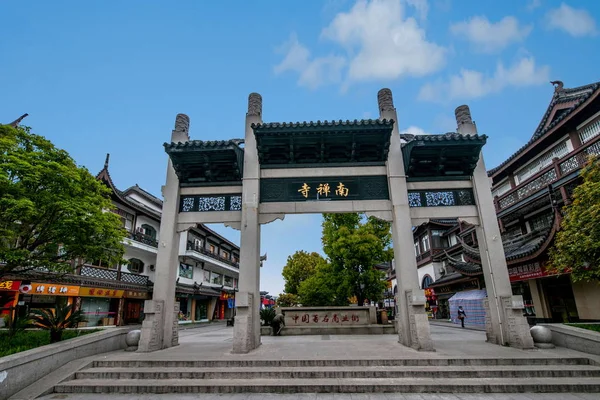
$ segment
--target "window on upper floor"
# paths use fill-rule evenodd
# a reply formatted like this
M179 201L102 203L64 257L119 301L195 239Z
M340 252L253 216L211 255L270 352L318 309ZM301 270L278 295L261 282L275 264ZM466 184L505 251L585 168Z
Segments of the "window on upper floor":
M579 138L580 136L581 143L586 143L600 134L600 119L598 119L590 123L578 130Z
M119 215L120 218L124 228L130 233L133 229L133 225L134 215L123 210L118 208L117 208L112 211L116 214Z
M551 226L554 221L554 216L552 212L548 213L545 213L537 216L529 220L529 225L532 231L533 230L537 230L547 228Z
M429 237L426 233L421 239L421 245L423 252L424 253L430 250L430 246Z
M222 285L223 283L223 276L220 274L213 272L211 272L211 283L213 284Z
M493 197L498 196L500 196L505 193L512 189L511 188L510 182L506 181L497 187L492 191L492 195Z
M418 240L414 242L415 256L418 256L420 253L419 245L419 241Z
M140 260L136 258L131 258L128 263L127 268L130 272L139 274L143 272L144 268L144 263Z
M233 278L228 276L224 276L224 286L231 287L233 287Z
M453 233L448 236L449 247L451 247L457 244L458 242L456 234Z
M229 260L229 255L230 255L227 251L223 250L222 251L222 257L228 260Z
M215 246L211 244L210 246L209 244L209 248L210 252L214 254L216 251L216 250Z
M236 263L239 263L239 257L234 255L233 257L233 261Z
M156 239L157 235L157 232L155 228L147 224L142 224L141 227L143 231L144 235L148 236L154 239Z
M448 238L444 236L445 231L441 230L432 230L431 232L432 240L432 244L431 244L433 248L447 248L448 246Z
M560 158L567 154L570 151L568 141L564 141L534 160L519 170L515 174L515 180L517 184L519 184L551 164L553 158Z

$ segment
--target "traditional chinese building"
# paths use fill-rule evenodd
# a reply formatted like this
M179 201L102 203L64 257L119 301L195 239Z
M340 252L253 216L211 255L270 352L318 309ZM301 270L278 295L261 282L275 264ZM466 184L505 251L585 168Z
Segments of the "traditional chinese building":
M560 224L562 207L570 203L573 190L580 182L579 173L589 155L600 155L600 82L567 89L562 82L556 80L554 92L538 126L526 144L498 166L488 171L493 183L493 194L498 220L501 230L513 293L522 294L526 303L533 307L537 320L559 322L600 319L600 289L596 283L572 282L568 274L555 275L548 266L548 253ZM475 261L479 259L478 250L465 246L465 252Z
M154 284L162 208L162 200L154 196L136 185L122 191L115 186L109 172L109 159L108 154L104 167L96 177L110 188L115 213L119 215L127 234L124 240L125 252L123 258L127 261L122 265L108 265L102 260L74 262L77 267L75 273L59 276L30 274L29 280L0 281L0 301L5 313L20 303L23 312L32 308L52 308L59 304L69 303L82 310L89 326L121 325L141 322L144 316L144 301L151 298ZM172 278L176 286L175 296L180 308L179 318L181 322L205 321L232 318L239 275L239 247L204 225L199 224L189 229L179 244L179 265L176 273Z

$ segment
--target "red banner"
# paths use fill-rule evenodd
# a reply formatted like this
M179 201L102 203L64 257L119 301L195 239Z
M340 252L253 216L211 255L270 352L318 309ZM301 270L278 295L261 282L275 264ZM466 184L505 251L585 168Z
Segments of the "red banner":
M21 281L7 280L3 281L0 281L0 290L17 291L18 291L21 283Z

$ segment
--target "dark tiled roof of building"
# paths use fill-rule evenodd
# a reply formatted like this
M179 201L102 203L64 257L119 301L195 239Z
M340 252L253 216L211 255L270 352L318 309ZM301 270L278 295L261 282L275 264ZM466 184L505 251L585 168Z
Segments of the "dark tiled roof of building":
M190 285L182 283L176 283L176 292L180 293L191 294L195 294L215 297L219 297L220 293L219 289L201 285Z
M256 130L267 131L267 130L280 131L298 130L320 128L357 128L372 127L393 126L395 120L364 119L362 120L350 120L342 121L344 120L335 121L333 120L301 122L266 123L252 124L251 127Z
M488 136L476 134L472 135L464 135L454 132L449 132L444 134L422 135L405 134L401 134L399 137L407 142L416 141L429 142L452 141L465 141L486 140Z
M232 139L228 140L216 140L212 141L192 140L184 142L178 142L164 143L163 145L167 151L171 150L180 149L209 149L213 150L220 149L241 148L239 145L244 143L244 139Z
M445 253L448 260L448 264L454 268L454 270L464 275L470 276L479 275L483 273L481 265L479 265L472 263L465 262L461 260L453 258L446 251Z
M457 272L452 272L452 273L445 275L431 284L429 287L436 287L445 284L451 283L465 278L461 273Z
M537 252L546 248L554 235L556 223L544 228L534 230L527 234L505 239L503 241L503 245L507 262L518 260L533 255ZM461 242L463 250L467 255L470 258L474 260L480 260L480 256L479 249L468 245L462 241Z
M553 128L563 120L574 114L574 112L600 88L600 81L590 84L573 88L557 88L554 93L551 101L538 126L529 141L499 165L493 168L488 171L488 177L494 174L511 161L516 158L538 139ZM553 116L552 112L557 104L569 102L575 102L570 107L557 111ZM548 119L552 116L553 120L547 125Z

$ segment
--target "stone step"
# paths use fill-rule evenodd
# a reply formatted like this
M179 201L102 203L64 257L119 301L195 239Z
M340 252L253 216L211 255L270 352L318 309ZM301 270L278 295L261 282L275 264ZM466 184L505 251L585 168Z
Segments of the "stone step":
M516 366L447 366L442 369L434 366L385 366L347 367L264 367L259 369L251 367L208 368L186 367L102 367L86 369L75 374L75 379L211 379L258 379L262 378L275 379L306 379L329 378L394 378L417 377L462 378L490 378L499 377L503 378L550 377L560 378L565 377L600 377L600 367L581 365L536 365Z
M430 377L431 378L376 378L366 379L354 378L312 379L255 379L251 380L239 379L171 379L167 380L107 379L83 379L64 382L55 386L54 391L58 393L211 393L366 393L379 392L412 393L482 393L563 392L579 393L584 392L600 392L600 378L514 378L510 379L494 378L464 379Z
M194 360L102 360L93 362L93 367L165 367L206 368L251 367L316 367L339 366L359 367L368 366L481 366L504 365L592 365L596 363L588 358L573 357L575 358L432 358L410 359L362 359L347 360L341 359L335 360L331 359L311 360Z

